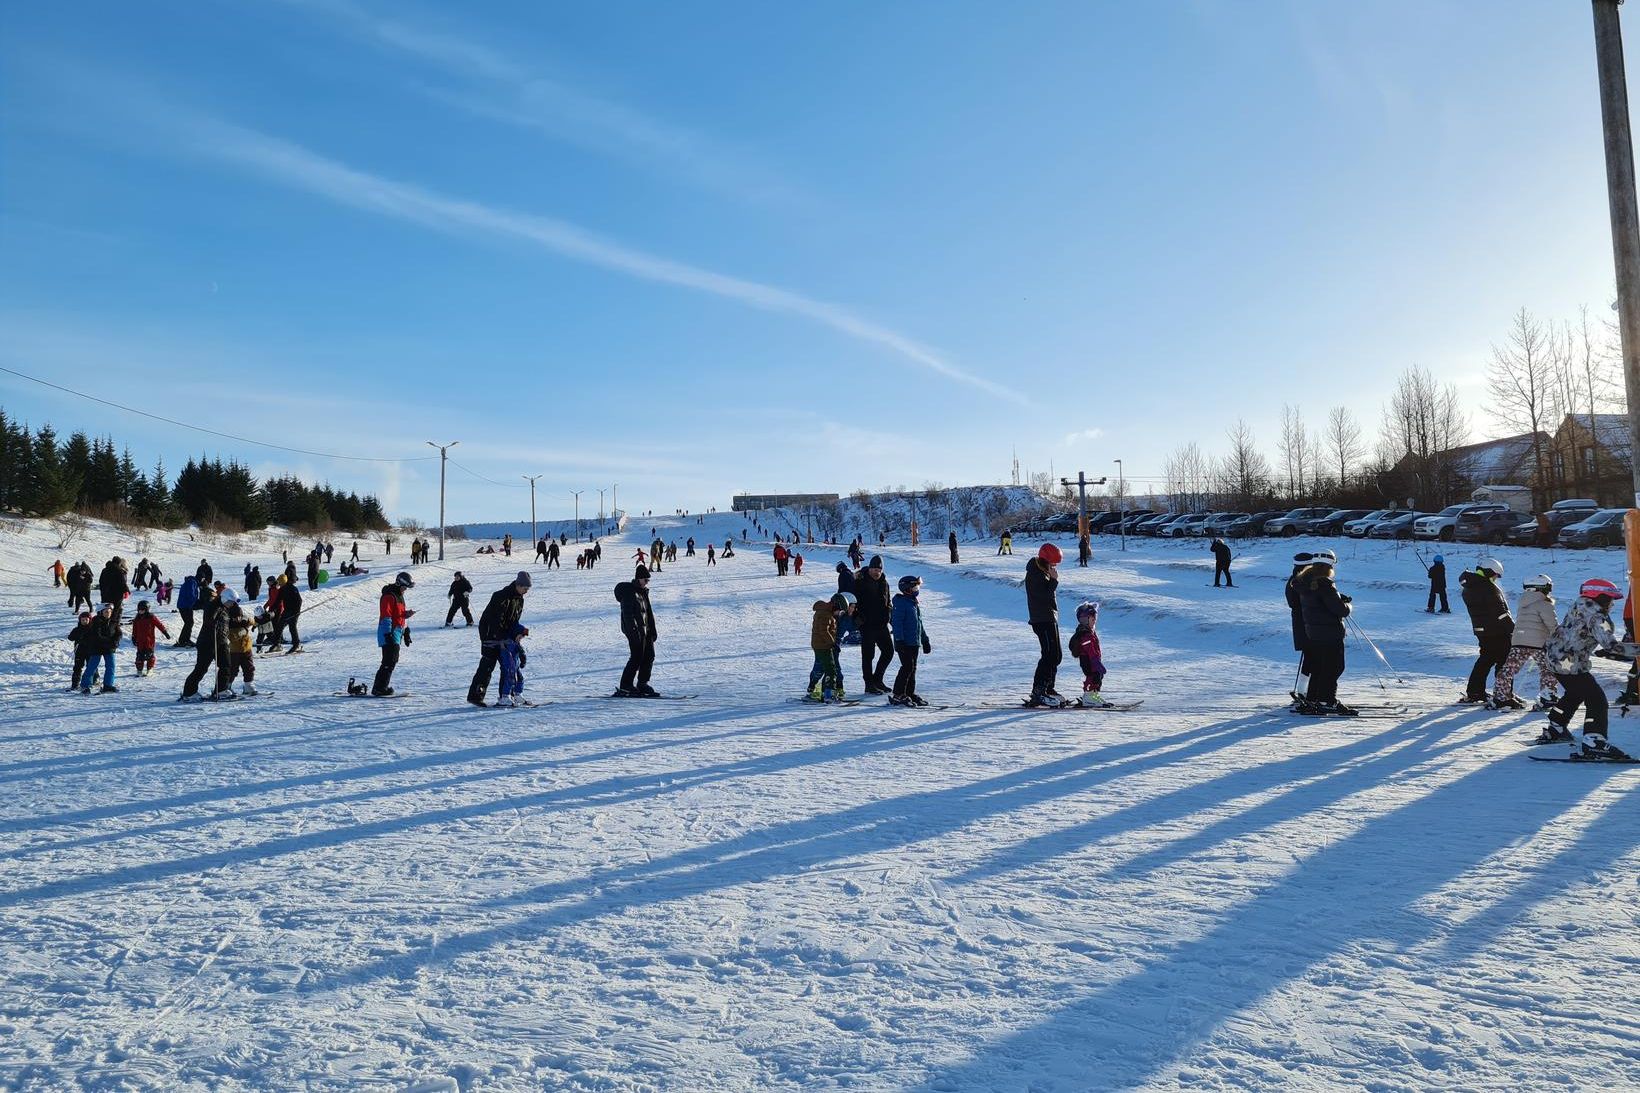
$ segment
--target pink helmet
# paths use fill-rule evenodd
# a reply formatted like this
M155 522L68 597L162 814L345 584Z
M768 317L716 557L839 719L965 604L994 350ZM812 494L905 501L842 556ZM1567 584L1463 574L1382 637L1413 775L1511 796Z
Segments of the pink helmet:
M1624 598L1623 593L1611 582L1602 578L1594 578L1584 581L1580 588L1580 595L1585 598L1596 599L1603 597L1613 600L1619 600Z

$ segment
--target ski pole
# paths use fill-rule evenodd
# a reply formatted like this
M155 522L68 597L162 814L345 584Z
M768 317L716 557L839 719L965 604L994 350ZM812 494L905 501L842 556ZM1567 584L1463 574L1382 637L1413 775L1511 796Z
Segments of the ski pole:
M1351 616L1347 620L1353 628L1358 637L1369 647L1383 665L1398 681L1404 685L1405 681L1393 667L1377 645Z

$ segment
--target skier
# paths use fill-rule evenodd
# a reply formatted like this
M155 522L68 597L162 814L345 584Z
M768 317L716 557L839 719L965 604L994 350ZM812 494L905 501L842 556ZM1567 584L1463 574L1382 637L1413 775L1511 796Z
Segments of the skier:
M287 582L283 574L279 574L267 584L267 595L264 607L271 624L270 631L264 644L267 650L281 649L283 628L281 605L283 590Z
M53 588L59 588L64 585L66 573L65 567L59 558L55 560L53 564L49 569L53 578Z
M139 562L133 574L132 585L132 590L141 590L145 588L148 575L149 563L145 556Z
M381 651L381 661L373 682L371 694L377 697L391 697L394 693L390 680L399 660L401 647L408 642L408 620L415 612L405 607L404 590L415 586L409 572L400 572L393 582L383 586L379 604L379 617L377 638Z
M1230 549L1224 539L1216 537L1212 541L1210 547L1214 557L1214 587L1220 587L1220 579L1222 575L1226 587L1234 587L1230 571L1230 564L1232 556Z
M1001 535L999 543L998 556L1008 555L1012 555L1012 539L1010 531L1004 530Z
M293 578L281 585L279 604L280 609L279 626L289 631L290 645L285 655L291 655L302 651L301 641L298 629L298 620L302 609L303 599L297 583Z
M1029 624L1039 642L1040 655L1034 674L1030 695L1025 704L1030 707L1059 706L1065 704L1065 699L1055 689L1057 670L1062 658L1057 619L1056 591L1058 582L1057 567L1062 559L1062 552L1053 543L1044 543L1027 564L1025 580Z
M560 557L560 546L556 539L549 539L547 542L546 558L547 568L561 568Z
M95 615L89 611L81 611L77 617L77 624L67 635L73 646L73 660L69 692L77 692L81 690L82 677L91 678L87 676L88 671L94 674L96 669L92 661L92 651L94 643L91 625Z
M208 642L214 650L215 675L210 699L214 701L234 700L240 697L230 688L233 677L232 646L232 611L238 607L235 593L223 587L217 587L216 591L218 602L210 627L201 630L202 645Z
M717 563L716 560L715 545L712 543L708 543L706 555L706 562L707 566L715 567Z
M863 548L859 536L856 536L852 542L848 551L850 562L855 570L862 568L863 558Z
M453 624L453 620L458 612L463 615L467 626L472 626L474 621L470 608L470 596L473 590L471 582L458 570L455 574L447 594L450 604L444 628L450 628Z
M1489 557L1481 560L1475 570L1462 572L1459 578L1462 600L1467 609L1479 646L1479 653L1470 673L1462 703L1486 702L1488 698L1486 683L1488 673L1500 671L1509 654L1514 624L1506 599L1497 581L1503 574L1503 563Z
M640 563L635 569L633 579L615 586L614 595L620 605L620 627L629 644L629 655L614 693L616 697L659 697L649 683L654 658L657 633L648 593L650 570Z
M500 655L501 644L511 632L513 626L521 621L524 598L531 586L531 578L528 572L520 570L510 584L494 592L479 620L478 626L481 645L481 658L469 687L467 701L476 706L487 706L485 699L490 679Z
M200 683L215 660L214 624L219 605L216 595L210 586L203 586L198 591L197 608L200 622L198 643L191 643L196 649L196 663L185 680L178 702L197 702L202 700L198 692Z
M1312 553L1309 563L1292 580L1296 584L1304 630L1304 665L1309 674L1308 686L1300 708L1302 712L1351 716L1357 711L1337 701L1337 684L1345 669L1345 620L1352 610L1350 597L1339 594L1334 579L1336 557L1331 550Z
M183 619L183 628L175 644L176 647L194 647L195 643L192 638L194 623L195 609L199 602L201 591L201 586L196 576L187 576L177 594L176 606Z
M157 641L156 631L169 638L169 632L161 620L150 611L148 600L139 600L132 624L132 638L136 653L134 668L135 674L140 677L150 674L156 665L155 650Z
M254 685L255 673L252 633L254 621L238 602L230 604L228 609L229 627L229 661L225 686L230 688L235 677L243 678L241 693L246 696L254 696L259 693Z
M901 577L898 583L898 593L892 598L891 623L895 649L900 662L889 701L891 705L923 707L929 704L916 692L916 673L919 654L931 654L931 643L924 627L918 598L921 585L920 579L910 574Z
M732 542L732 538L726 540L725 545L720 557L724 559L731 558L735 556Z
M89 640L88 675L82 677L81 694L89 694L97 676L97 664L100 659L103 672L103 679L100 693L118 692L115 683L115 653L123 635L114 604L104 603L99 606L96 616L89 622Z
M537 540L535 547L535 561L544 564L547 559L547 548L545 538Z
M528 636L529 630L521 624L514 624L505 640L501 643L499 660L500 674L496 707L507 708L525 704L521 698L523 683L522 670L527 664L527 655L521 644L523 638Z
M1574 747L1572 758L1593 761L1610 761L1630 758L1607 742L1608 701L1602 689L1590 672L1592 652L1617 644L1609 611L1614 601L1625 597L1613 583L1596 577L1582 583L1579 597L1571 606L1565 618L1545 646L1544 653L1564 692L1558 704L1549 714L1549 723L1535 743L1573 742L1570 720L1580 705L1584 707L1581 748Z
M841 701L844 697L842 681L836 660L837 628L836 608L830 600L815 600L812 606L811 646L814 656L807 695L810 701L828 702Z
M1082 688L1083 693L1077 704L1084 706L1104 706L1109 704L1100 695L1102 683L1106 673L1102 660L1101 644L1096 628L1099 603L1090 601L1078 606L1076 610L1077 628L1070 639L1069 648L1083 670L1084 676Z
M889 588L880 555L873 555L865 569L855 575L856 617L860 638L864 694L887 694L890 689L884 682L884 672L895 654L890 631L892 606Z
M1440 613L1450 613L1447 594L1446 572L1443 555L1436 553L1426 571L1429 581L1429 590L1425 613L1436 613L1435 603L1438 597L1441 605Z
M1540 693L1534 710L1546 710L1558 701L1558 683L1544 656L1543 646L1557 628L1551 578L1542 574L1523 582L1523 591L1518 601L1518 619L1511 639L1512 643L1505 663L1496 672L1492 706L1499 708L1522 709L1525 704L1514 695L1514 678L1527 661L1535 661L1539 669Z
M1084 533L1078 536L1078 560L1079 567L1087 568L1091 561L1092 555L1090 536Z
M959 564L958 541L954 529L948 533L948 547L951 564Z

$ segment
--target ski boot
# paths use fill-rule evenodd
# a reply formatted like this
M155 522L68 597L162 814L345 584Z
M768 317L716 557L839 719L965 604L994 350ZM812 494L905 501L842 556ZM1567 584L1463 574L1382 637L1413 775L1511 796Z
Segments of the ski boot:
M1527 708L1525 703L1517 697L1512 696L1506 700L1494 695L1486 704L1488 709L1497 710L1519 710Z
M1103 699L1099 692L1095 691L1090 691L1083 694L1077 701L1077 705L1088 708L1095 708L1111 705Z
M1488 704L1488 696L1484 695L1475 696L1466 694L1457 700L1457 704L1461 705Z
M1329 715L1351 717L1358 715L1358 711L1335 699L1322 704L1322 711Z
M258 690L254 686L253 684L246 682L242 688L242 695L247 696L255 696L259 694Z
M513 708L515 704L513 699L509 696L500 696L494 704L494 708ZM387 692L374 695L377 697L383 697L392 692Z
M901 706L901 707L913 705L908 696L898 695L891 694L888 700L888 704L894 706Z
M1584 732L1580 748L1574 744L1573 757L1588 761L1630 761L1632 757L1609 743L1604 736L1598 733Z
M648 683L638 685L635 689L636 696L650 698L656 698L660 697L659 692L652 688Z
M1531 708L1533 712L1545 712L1558 704L1558 698L1545 697L1540 695Z
M118 688L111 684L105 684L100 689L99 693L107 694L108 693L118 693Z
M1538 746L1551 744L1570 743L1574 740L1574 735L1567 729L1560 726L1551 720L1541 731L1538 737L1533 740L1531 746Z
M908 704L915 707L926 707L931 705L919 695L911 694L906 697Z
M621 698L627 698L638 697L638 693L633 689L618 686L616 690L613 692L612 697ZM502 700L498 700L496 705L501 705Z

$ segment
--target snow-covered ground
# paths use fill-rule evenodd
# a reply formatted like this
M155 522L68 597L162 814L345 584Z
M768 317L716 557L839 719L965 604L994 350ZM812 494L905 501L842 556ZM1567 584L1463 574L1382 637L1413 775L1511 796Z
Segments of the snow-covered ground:
M1282 589L1295 541L1244 544L1235 590L1213 590L1203 543L1099 543L1094 567L1062 569L1061 610L1099 598L1110 694L1146 699L1135 714L1031 713L974 706L1023 696L1035 656L1019 583L1025 560L975 543L951 566L942 547L885 550L890 576L920 572L933 653L922 662L921 693L958 709L820 708L790 702L807 681L810 602L832 591L838 551L805 547L805 574L783 579L755 546L714 568L683 557L654 578L661 690L702 696L677 703L606 700L624 657L611 590L633 545L609 539L599 569L534 572L527 694L552 706L480 711L461 702L478 650L473 630L441 628L447 575L462 567L485 598L528 558L472 557L472 545L416 571L416 628L395 682L414 697L389 701L330 697L349 677L373 672L377 589L403 559L309 595L302 625L309 656L261 661L262 699L175 706L188 656L162 648L158 675L122 681L119 695L67 695L67 597L49 589L47 532L35 526L0 533L0 968L0 1085L11 1088L727 1090L836 1088L932 1090L1633 1088L1640 1084L1640 945L1636 941L1636 768L1533 764L1522 746L1536 719L1451 706L1472 649L1463 615L1424 615L1421 569L1406 547L1341 544L1340 583L1404 680L1387 686L1415 712L1395 720L1302 720L1272 711L1293 679ZM208 551L219 574L236 574L251 550L267 572L281 537L245 537L232 549L156 534L150 552L178 576ZM1507 551L1507 587L1542 569L1567 590L1587 574L1621 579L1619 554ZM1345 699L1383 701L1372 662L1353 644ZM738 518L661 525L667 538L739 536ZM95 565L134 546L102 528L75 551ZM1614 740L1636 751L1640 734L1619 718ZM1476 552L1447 549L1454 574Z

